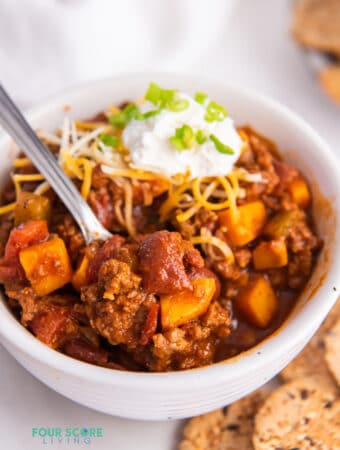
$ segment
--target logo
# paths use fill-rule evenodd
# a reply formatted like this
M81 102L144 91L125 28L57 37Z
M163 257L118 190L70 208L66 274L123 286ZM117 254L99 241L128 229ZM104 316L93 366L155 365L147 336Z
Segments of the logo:
M78 446L89 445L95 442L96 439L103 438L103 428L99 427L69 427L65 428L57 427L33 427L31 437L45 446L57 446L62 444L70 446Z

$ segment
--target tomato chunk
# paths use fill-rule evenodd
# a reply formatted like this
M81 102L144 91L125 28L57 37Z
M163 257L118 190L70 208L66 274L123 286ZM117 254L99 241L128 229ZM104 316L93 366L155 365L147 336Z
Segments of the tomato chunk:
M20 251L32 245L45 241L48 237L48 231L47 222L44 220L36 220L32 221L29 221L13 229L10 234L5 249L5 254L0 263L0 282L5 283L13 281L21 281L25 280L25 274L19 260L19 255Z

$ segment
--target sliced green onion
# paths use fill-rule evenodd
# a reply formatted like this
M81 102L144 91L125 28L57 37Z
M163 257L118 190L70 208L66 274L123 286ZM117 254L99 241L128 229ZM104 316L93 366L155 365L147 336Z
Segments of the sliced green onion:
M195 101L200 104L203 105L205 101L207 98L207 94L201 92L197 92L195 95Z
M211 134L210 137L211 141L213 142L215 146L217 151L221 153L226 154L232 155L235 153L233 149L227 145L221 142L215 135Z
M161 94L162 89L156 83L152 82L149 85L149 86L145 95L145 99L149 101L155 105L159 105L158 104L160 100Z
M115 136L103 133L103 134L100 135L99 138L103 143L105 145L109 147L117 147L119 141L117 136Z
M195 135L193 130L190 126L185 124L181 128L177 128L175 132L175 136L171 137L170 139L170 143L179 151L181 151L185 149L191 149L195 144Z
M109 121L111 125L116 126L114 127L122 128L127 125L127 123L134 119L140 118L140 114L141 114L138 107L134 103L130 103L132 104L127 105L122 111L117 114L112 115L109 117Z
M190 105L189 100L181 98L174 99L168 102L167 107L170 111L177 112L183 111L187 109L189 106Z
M177 90L173 89L164 89L152 81L149 86L145 95L145 99L152 103L160 109L169 109L170 111L177 112L183 111L189 107L190 102L186 99L179 98Z
M160 100L160 105L163 109L164 108L168 107L169 103L174 100L176 95L177 91L172 89L161 89Z
M195 136L193 130L190 126L185 124L180 128L175 131L180 130L180 132L183 144L185 145L185 148L191 149L195 144Z
M208 138L207 137L202 130L198 130L196 133L195 137L198 144L200 144L200 145L206 142Z
M175 136L173 136L170 138L170 142L173 147L178 151L180 152L184 150L185 148L183 141L179 138Z
M208 122L219 121L223 121L224 119L228 114L226 109L222 106L213 101L211 101L208 105L206 111L205 120Z
M157 110L153 110L143 113L141 113L136 116L136 120L145 120L149 118L153 117L161 113L161 109L155 109Z
M123 110L127 117L129 121L133 119L134 118L138 117L138 116L140 113L139 109L137 105L133 103L132 103L128 105Z

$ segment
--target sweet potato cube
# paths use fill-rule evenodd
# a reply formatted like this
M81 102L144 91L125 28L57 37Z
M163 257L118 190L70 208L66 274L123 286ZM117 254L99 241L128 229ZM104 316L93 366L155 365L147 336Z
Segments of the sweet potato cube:
M265 328L269 325L278 309L278 300L273 290L269 281L263 276L259 276L251 282L251 283L241 290L236 299L237 306L242 315L252 324L260 328Z
M213 297L216 289L216 284L214 278L197 278L199 279L192 279L193 291L185 290L175 294L161 296L160 300L161 310L161 323L164 330L172 328L183 324L198 317L206 312Z
M43 296L48 294L63 286L71 280L72 274L72 270L70 260L63 240L59 238L54 239L28 247L20 252L19 256L20 262L27 278L30 282L32 287L38 296Z
M72 277L72 284L75 289L79 291L80 291L80 288L89 284L88 268L89 266L89 259L85 253L83 257L81 260L79 265L74 273Z
M245 204L238 207L236 216L229 210L223 211L219 213L219 221L220 225L226 227L227 231L226 232L233 246L242 246L247 244L257 237L260 233L266 221L266 209L262 201L254 201Z
M310 193L309 188L305 180L301 177L296 177L288 186L288 190L291 196L293 201L301 208L304 209L308 207L310 203Z
M278 239L267 242L262 242L254 249L253 254L253 263L256 270L262 270L266 269L277 268L285 266L288 262L288 254L286 244L283 239Z

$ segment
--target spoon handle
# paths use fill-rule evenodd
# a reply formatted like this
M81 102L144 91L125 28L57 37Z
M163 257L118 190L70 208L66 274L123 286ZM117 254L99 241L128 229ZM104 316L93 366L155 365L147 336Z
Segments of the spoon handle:
M45 178L73 216L80 228L85 240L87 243L94 239L108 239L111 235L100 223L87 203L83 198L73 183L67 176L61 168L52 153L43 144L4 89L0 83L0 123L30 159L39 171Z

